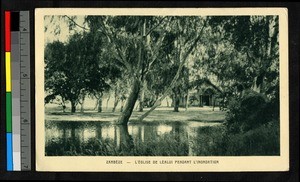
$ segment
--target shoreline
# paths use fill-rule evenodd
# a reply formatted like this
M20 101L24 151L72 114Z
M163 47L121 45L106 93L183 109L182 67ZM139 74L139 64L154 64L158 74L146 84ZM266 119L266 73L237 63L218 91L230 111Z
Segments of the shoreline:
M164 122L190 122L213 123L221 123L225 121L226 111L214 111L206 109L196 109L187 110L187 111L174 112L171 110L157 110L153 111L150 115L143 120L144 123L149 122L157 121ZM120 112L115 112L105 111L100 113L93 111L87 111L83 113L77 112L76 113L50 112L49 111L45 113L45 120L50 121L48 120L55 121L91 121L108 122L112 122L118 119ZM137 118L147 111L146 109L142 112L134 111L130 119L130 123L138 123Z

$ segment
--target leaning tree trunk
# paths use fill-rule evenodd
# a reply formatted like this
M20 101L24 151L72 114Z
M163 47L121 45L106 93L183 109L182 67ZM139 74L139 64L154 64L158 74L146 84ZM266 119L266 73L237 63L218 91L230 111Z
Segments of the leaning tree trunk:
M117 121L116 124L121 124L126 125L128 122L134 108L134 106L138 98L139 93L140 89L140 84L139 80L136 79L138 78L135 78L132 85L131 90L131 91L128 98L123 111Z
M141 35L143 39L139 42L138 56L137 63L136 75L134 74L132 75L135 75L134 78L129 96L127 99L124 109L117 121L117 124L127 125L127 124L132 113L136 102L139 96L140 89L141 85L141 83L143 83L144 78L143 67L143 63L144 61L142 53L143 44L145 43L146 33L146 20L144 20L144 21L141 25Z
M129 134L128 130L128 126L122 125L117 125L115 129L115 136L117 141L119 141L119 144L117 146L117 151L118 149L120 153L121 152L126 155L129 155L134 146L134 144L132 138Z

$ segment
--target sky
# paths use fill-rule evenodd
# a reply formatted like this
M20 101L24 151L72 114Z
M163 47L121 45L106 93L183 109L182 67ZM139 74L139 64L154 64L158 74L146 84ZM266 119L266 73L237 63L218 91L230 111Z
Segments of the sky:
M62 42L65 42L69 39L67 38L75 32L73 31L69 31L69 28L66 18L59 18L59 16L45 16L44 21L44 25L47 30L45 31L44 38L44 42L45 44L58 40ZM75 20L78 25L84 26L84 16L76 16L76 20ZM79 27L75 27L75 30L81 32L79 31L83 31L82 28ZM55 34L55 30L60 30L60 32L59 34Z

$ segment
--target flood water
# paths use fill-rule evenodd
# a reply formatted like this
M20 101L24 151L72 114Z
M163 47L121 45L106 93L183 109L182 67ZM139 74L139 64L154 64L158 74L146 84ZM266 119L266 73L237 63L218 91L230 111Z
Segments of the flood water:
M162 122L158 122L130 123L126 126L114 125L108 122L88 121L46 121L45 130L45 155L48 156L188 156L199 155L199 146L203 143L198 141L200 137L206 142L214 139L208 138L211 129L221 124L219 123L185 122L172 122L168 123Z

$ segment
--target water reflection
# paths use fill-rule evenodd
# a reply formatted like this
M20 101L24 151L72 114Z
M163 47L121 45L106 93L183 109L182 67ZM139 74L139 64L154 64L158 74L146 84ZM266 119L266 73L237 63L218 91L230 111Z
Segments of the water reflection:
M46 121L45 133L46 149L45 151L47 156L85 155L134 156L177 156L198 155L195 151L194 152L196 140L201 133L198 129L206 125L210 126L215 124L196 124L192 122L186 123L181 122L163 123L153 122L155 123L131 123L127 126L118 125L114 125L104 122L97 122L91 121L87 122L69 121Z

